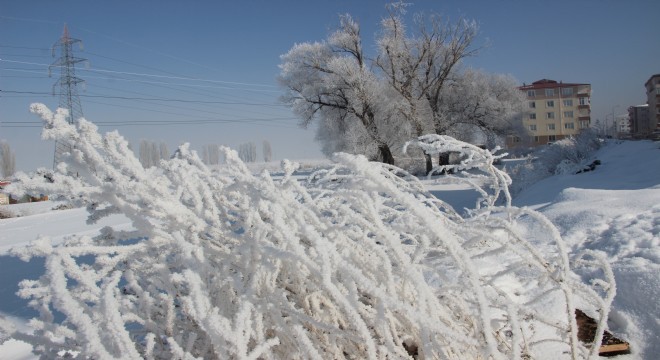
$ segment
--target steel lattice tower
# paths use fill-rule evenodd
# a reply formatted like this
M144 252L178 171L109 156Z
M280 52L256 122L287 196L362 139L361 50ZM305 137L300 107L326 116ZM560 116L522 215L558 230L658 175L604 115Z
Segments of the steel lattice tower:
M81 40L72 38L69 35L68 29L65 23L62 37L52 46L53 57L56 53L56 49L59 49L59 57L49 68L49 76L53 68L58 68L61 75L53 87L53 92L55 95L55 88L59 86L59 103L58 107L67 109L69 114L67 120L71 125L76 120L83 116L81 104L78 94L77 85L85 81L75 76L75 64L85 61L87 60L75 57L73 53L73 44L79 43L82 46ZM61 161L63 154L71 152L71 146L56 140L55 147L53 168Z

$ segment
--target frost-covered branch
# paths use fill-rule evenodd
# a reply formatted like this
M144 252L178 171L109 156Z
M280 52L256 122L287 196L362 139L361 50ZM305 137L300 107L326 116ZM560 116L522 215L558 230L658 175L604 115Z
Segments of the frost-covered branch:
M266 172L254 176L235 152L225 148L227 176L210 171L194 151L184 144L158 167L144 169L119 133L98 134L94 125L82 119L75 125L66 124L62 111L53 113L40 104L32 108L44 118L47 137L70 143L73 152L53 176L53 182L21 175L14 191L57 193L88 207L91 222L119 212L133 224L131 232L105 228L97 236L76 235L56 246L46 237L12 253L22 258L45 257L47 270L41 278L23 281L20 292L41 314L31 321L34 334L8 333L32 344L43 358L53 358L64 352L90 358L316 358L452 358L518 358L572 354L574 359L588 355L588 349L575 341L575 321L570 312L578 295L585 304L608 304L593 286L605 286L603 281L579 285L569 266L566 250L556 229L540 215L508 207L493 208L494 197L484 202L486 208L462 219L450 206L428 193L416 178L394 166L370 162L363 156L336 153L333 166L318 170L305 181L295 179L296 163L282 162L283 176L276 179ZM457 168L475 167L493 180L494 194L505 193L509 180L493 167L491 154L444 136L435 148L461 150L468 159ZM545 237L536 235L536 228L545 229Z
M511 206L511 197L507 187L511 184L511 179L507 173L498 169L493 165L496 160L506 156L508 154L493 155L500 148L496 148L491 151L482 149L474 145L460 141L446 135L428 134L406 143L403 149L404 154L410 146L416 146L422 149L424 153L432 156L444 153L454 153L459 155L461 159L458 164L436 166L429 172L428 176L438 173L443 173L447 171L456 171L461 172L461 177L452 178L469 184L482 195L476 205L477 210L483 205L490 207L494 206L500 195L503 194L507 206ZM488 193L488 189L492 189L492 193ZM476 170L476 172L469 172L469 170Z

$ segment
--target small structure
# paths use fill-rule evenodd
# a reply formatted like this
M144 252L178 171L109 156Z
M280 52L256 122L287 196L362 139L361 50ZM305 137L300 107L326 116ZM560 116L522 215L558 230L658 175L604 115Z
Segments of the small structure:
M12 183L8 181L0 181L0 205L5 205L21 203L45 201L49 199L48 195L42 194L38 196L25 195L19 199L17 199L2 191L7 186Z
M6 181L0 181L0 205L7 205L10 203L10 199L9 195L1 191L5 188L4 187L10 184L10 182Z

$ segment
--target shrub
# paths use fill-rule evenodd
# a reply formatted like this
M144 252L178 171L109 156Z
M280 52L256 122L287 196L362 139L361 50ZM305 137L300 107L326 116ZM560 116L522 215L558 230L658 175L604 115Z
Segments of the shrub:
M38 279L22 281L20 292L41 314L31 322L35 332L28 334L8 329L12 336L33 344L36 353L47 359L73 353L85 358L317 358L516 358L534 356L586 356L595 353L578 342L574 315L576 300L588 305L602 332L614 291L613 275L596 253L583 255L575 265L601 268L603 275L586 285L571 271L566 247L554 225L532 210L493 206L496 197L507 192L508 176L493 167L493 154L447 137L427 137L425 143L432 148L462 152L464 157L457 170L475 168L484 207L463 219L451 207L431 195L415 177L393 166L369 162L365 157L337 153L334 166L315 172L303 183L291 176L298 166L285 160L282 164L283 177L276 181L265 171L256 176L251 174L236 152L225 149L228 176L214 174L186 144L158 168L144 169L116 131L101 137L93 124L81 119L76 127L65 122L62 110L54 114L40 104L32 107L45 119L44 137L74 143L73 152L58 168L53 182L21 176L22 189L64 194L74 203L87 204L91 223L109 214L122 213L133 222L133 232L106 228L97 236L78 235L55 247L47 237L13 253L23 259L46 257L46 273Z

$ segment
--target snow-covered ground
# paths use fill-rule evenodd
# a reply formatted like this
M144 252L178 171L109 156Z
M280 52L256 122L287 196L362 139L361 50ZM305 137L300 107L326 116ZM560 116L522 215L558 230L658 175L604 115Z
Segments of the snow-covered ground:
M514 205L531 207L543 213L553 221L573 250L592 249L604 252L610 260L617 282L617 293L610 316L609 327L615 334L631 343L633 353L619 358L629 359L655 359L660 352L660 231L660 144L651 142L609 142L596 156L603 163L595 171L574 175L555 176L542 180L520 193L514 201ZM75 233L93 233L108 225L118 228L129 227L128 220L120 216L113 216L93 225L87 225L85 209L51 210L59 204L50 202L3 206L21 217L0 220L0 315L19 323L36 314L26 303L15 295L20 279L34 278L43 273L43 260L37 259L27 263L7 255L8 248L22 246L45 234L56 241ZM451 184L437 178L423 181L427 188L435 195L460 210L473 207L478 197L476 192L463 185ZM0 358L32 358L28 346L16 341L10 341L0 346Z
M633 354L631 358L657 359L660 354L660 283L660 144L647 141L618 143L611 141L595 155L602 163L595 171L574 175L555 176L542 180L520 193L514 201L514 205L533 207L545 214L560 230L564 238L574 251L588 249L600 250L607 254L615 275L617 288L609 323L610 329L631 343Z

